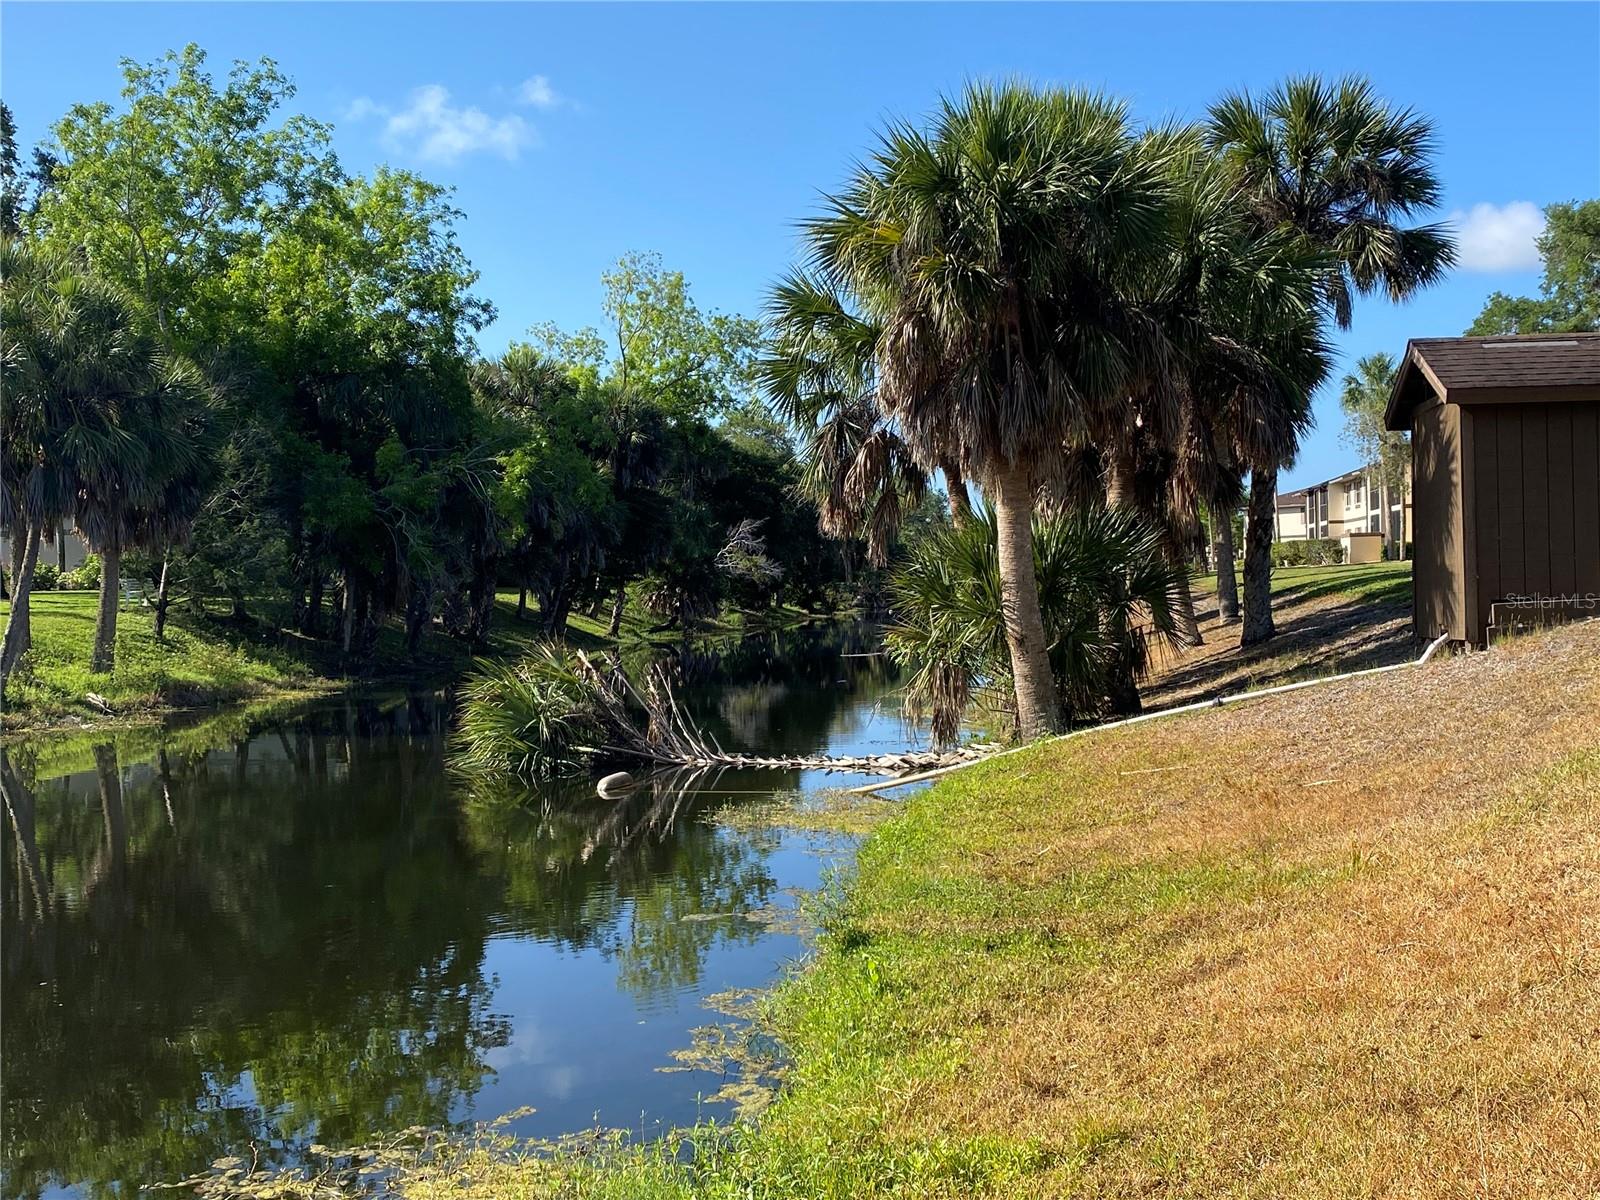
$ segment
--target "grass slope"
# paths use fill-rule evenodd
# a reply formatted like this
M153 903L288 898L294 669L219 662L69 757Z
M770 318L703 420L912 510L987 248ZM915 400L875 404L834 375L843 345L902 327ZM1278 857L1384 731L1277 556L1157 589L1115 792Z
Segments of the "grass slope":
M959 773L912 799L863 846L856 883L831 917L815 963L775 997L772 1018L796 1058L790 1088L754 1130L707 1140L692 1167L647 1151L600 1169L472 1154L424 1169L405 1188L418 1199L539 1196L751 1198L967 1197L1592 1196L1600 1185L1600 973L1594 930L1600 887L1600 622L1427 666L1037 748Z
M177 606L170 613L165 644L155 641L151 608L128 604L119 613L115 667L109 674L89 670L98 598L90 591L34 592L30 603L33 650L22 671L7 687L4 728L14 730L83 720L102 722L106 715L84 699L91 692L106 699L121 719L150 719L168 711L331 689L359 682L436 687L470 668L473 656L461 642L430 629L416 654L407 651L401 630L392 622L381 628L372 660L352 679L333 642L306 638L278 626L287 615L269 602L255 606L266 618L242 625L216 617L197 618ZM590 649L682 640L682 631L662 630L634 604L628 611L618 638L608 636L607 620L572 614L566 636L576 645ZM525 654L543 638L533 610L523 622L516 618L516 592L498 594L485 657L504 658ZM728 634L815 619L797 610L785 609L754 615L730 611L696 633ZM0 601L0 614L9 615L9 602Z

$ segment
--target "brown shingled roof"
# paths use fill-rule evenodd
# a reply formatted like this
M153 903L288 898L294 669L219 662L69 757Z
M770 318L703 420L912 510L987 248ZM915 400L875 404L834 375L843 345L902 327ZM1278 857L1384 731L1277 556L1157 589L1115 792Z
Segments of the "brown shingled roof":
M1476 393L1491 389L1600 388L1600 332L1506 336L1413 339L1409 342L1386 413L1389 428L1405 428L1409 422L1410 411L1425 395L1446 392L1453 403L1472 403Z

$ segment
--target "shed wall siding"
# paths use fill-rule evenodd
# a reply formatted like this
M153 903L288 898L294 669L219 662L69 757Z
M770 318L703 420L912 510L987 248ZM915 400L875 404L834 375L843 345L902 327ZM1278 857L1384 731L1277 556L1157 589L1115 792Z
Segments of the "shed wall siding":
M1482 623L1489 622L1491 605L1512 595L1555 597L1600 594L1600 402L1544 404L1472 405L1467 411L1471 425L1472 524L1474 541L1476 607ZM1484 631L1476 628L1470 635L1479 641Z
M1413 505L1415 518L1414 569L1415 626L1418 637L1430 639L1445 629L1455 641L1467 638L1462 581L1464 577L1460 408L1454 405L1438 404L1417 410L1413 418Z

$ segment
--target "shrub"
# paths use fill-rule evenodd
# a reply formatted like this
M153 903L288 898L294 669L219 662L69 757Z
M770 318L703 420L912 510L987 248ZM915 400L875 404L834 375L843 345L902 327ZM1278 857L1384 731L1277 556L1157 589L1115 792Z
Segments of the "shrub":
M1272 556L1275 564L1282 567L1337 565L1344 563L1345 554L1342 542L1337 539L1326 538L1277 542L1273 543Z
M602 728L596 691L568 651L553 647L542 647L521 660L510 664L483 662L464 685L456 766L471 772L495 773L510 772L526 776L548 776L573 770L584 761L588 748L601 742Z
M65 590L94 590L98 588L101 580L101 561L98 555L91 554L73 571L67 573L61 577L60 587Z
M1165 555L1158 532L1138 514L1090 508L1035 523L1034 556L1053 677L1066 712L1076 720L1102 711L1125 664L1139 674L1145 668L1149 637L1174 638L1175 611L1185 571ZM986 507L961 526L935 530L917 543L891 583L895 622L884 638L892 658L913 673L906 692L913 706L931 713L935 738L952 742L971 694L979 690L989 693L998 707L1010 710L1010 660L1004 633L995 520Z
M36 591L48 591L56 589L62 574L54 563L38 562L34 569L32 588Z

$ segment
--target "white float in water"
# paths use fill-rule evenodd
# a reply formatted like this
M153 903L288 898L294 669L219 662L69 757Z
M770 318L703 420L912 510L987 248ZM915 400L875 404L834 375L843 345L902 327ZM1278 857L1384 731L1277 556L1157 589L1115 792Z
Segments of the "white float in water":
M597 784L597 794L604 798L612 798L623 794L631 790L636 786L636 782L631 774L625 771L619 771L608 775L600 779Z

